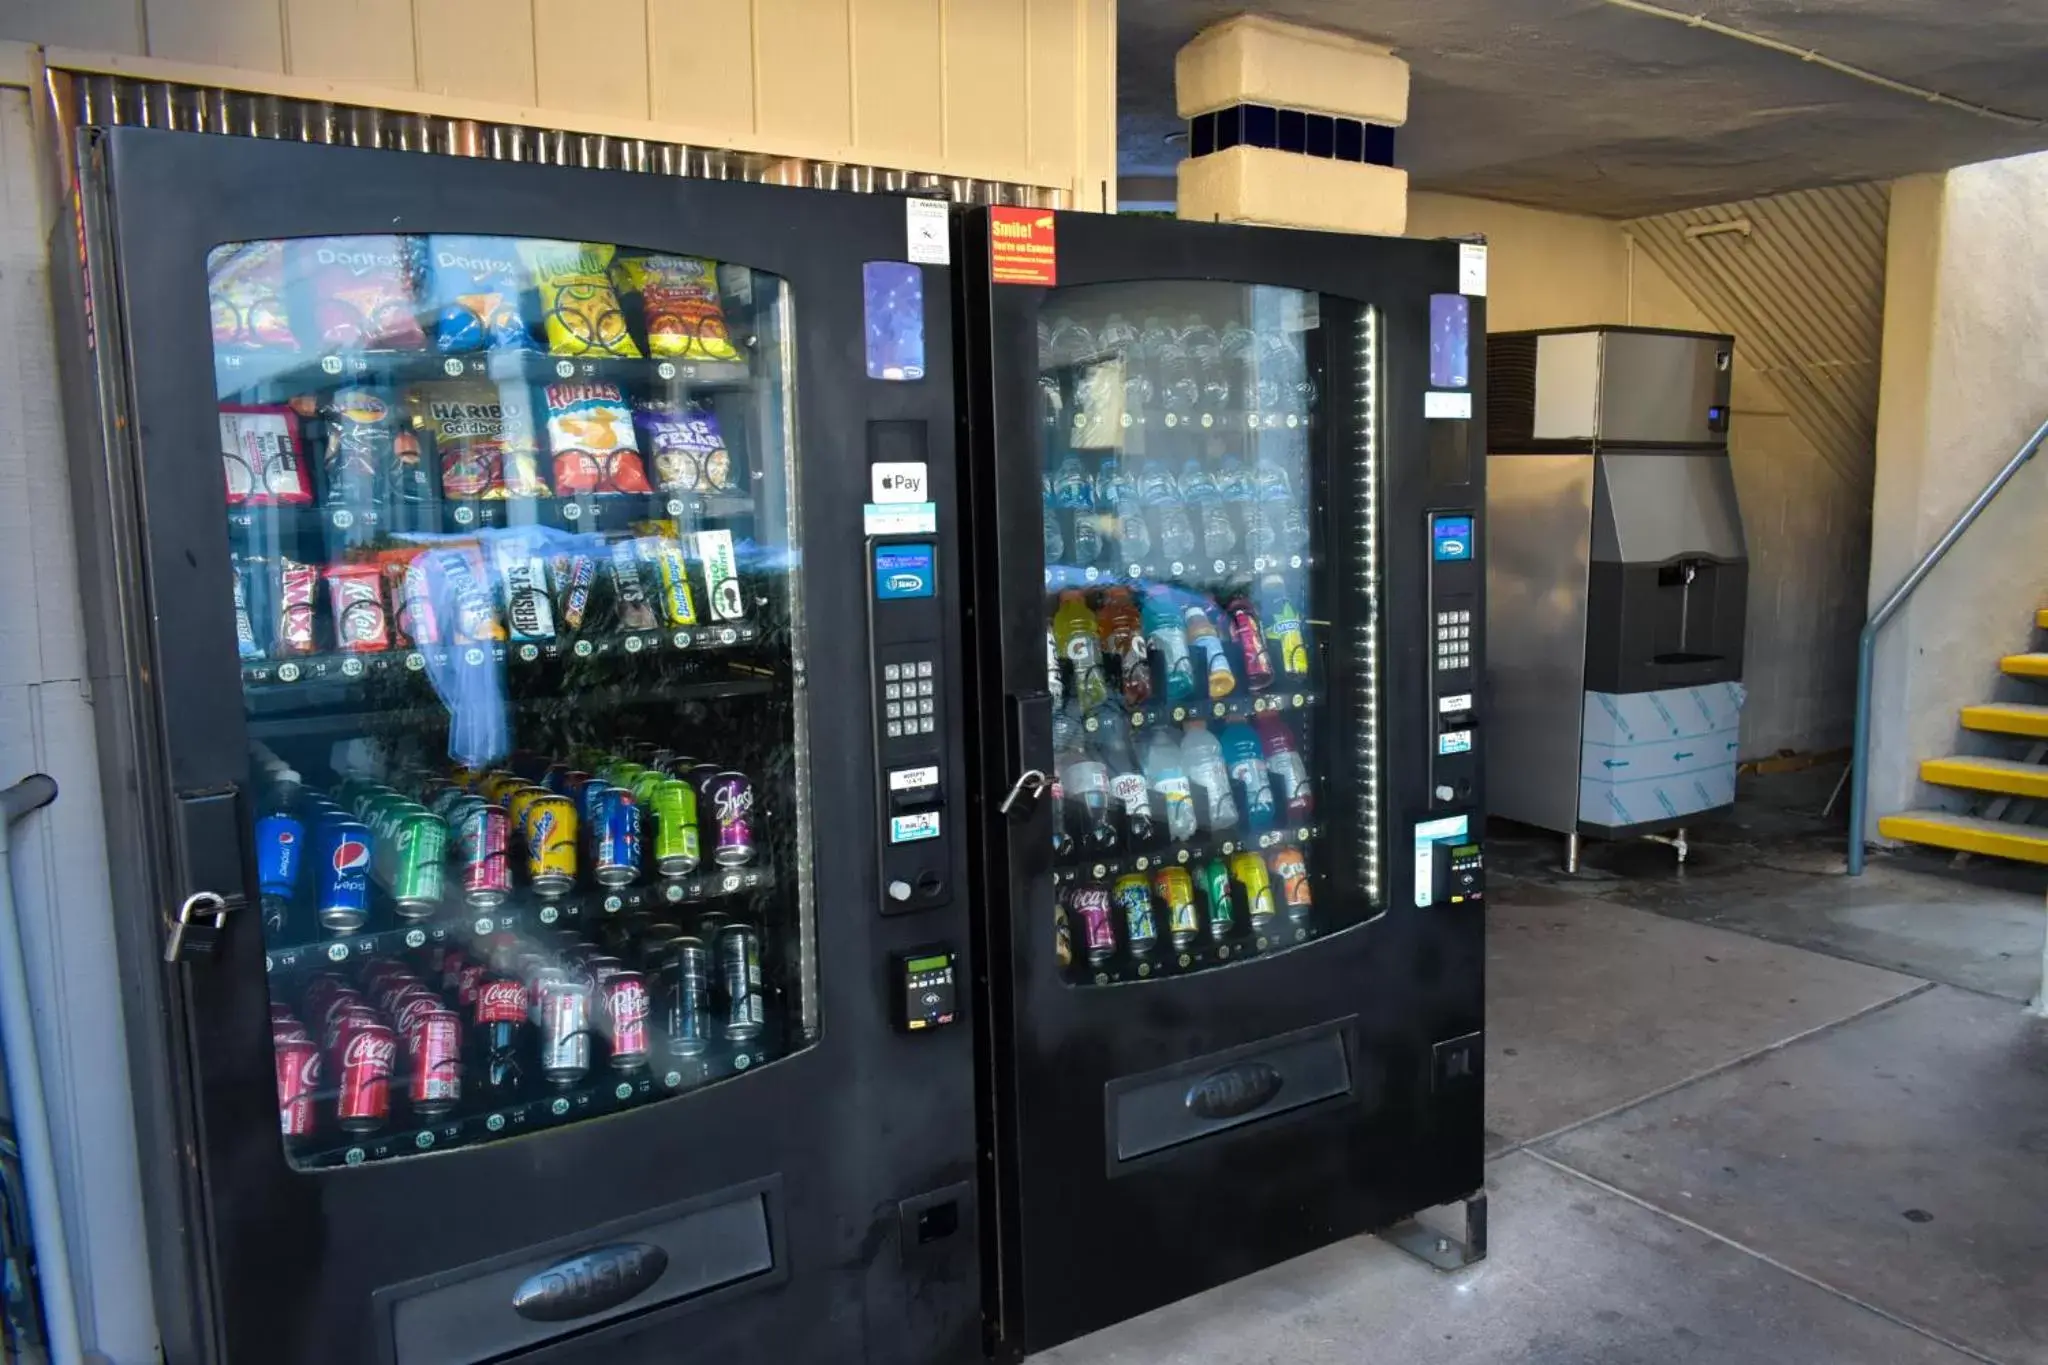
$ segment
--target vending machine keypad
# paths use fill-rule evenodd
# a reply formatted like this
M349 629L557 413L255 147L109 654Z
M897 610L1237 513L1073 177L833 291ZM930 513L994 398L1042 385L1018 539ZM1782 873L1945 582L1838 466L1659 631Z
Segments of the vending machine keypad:
M1478 517L1474 511L1460 510L1428 513L1429 575L1428 621L1431 627L1431 666L1429 670L1430 805L1434 808L1454 807L1469 803L1476 796L1478 767L1476 712L1478 642L1481 628L1479 597L1481 567L1477 555Z
M883 736L894 739L936 734L938 714L934 659L918 658L883 665L880 709Z

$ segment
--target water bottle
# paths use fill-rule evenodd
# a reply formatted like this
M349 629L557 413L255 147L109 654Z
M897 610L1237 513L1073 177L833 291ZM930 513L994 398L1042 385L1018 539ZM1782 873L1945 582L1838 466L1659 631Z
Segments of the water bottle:
M1049 624L1046 633L1047 663L1048 669L1048 689L1055 711L1059 711L1064 699L1064 685L1059 652L1054 632Z
M1258 735L1249 725L1239 722L1225 726L1219 741L1222 753L1248 826L1255 831L1269 828L1274 824L1277 809L1272 790L1271 776Z
M1203 412L1218 413L1229 404L1232 388L1224 364L1219 336L1200 316L1191 314L1184 322L1178 342L1186 351L1192 364L1198 388L1198 405Z
M1156 381L1159 403L1168 415L1182 422L1190 420L1200 401L1200 389L1193 363L1186 348L1176 340L1165 344L1158 353L1156 368Z
M1200 721L1191 721L1185 726L1180 745L1183 767L1206 812L1204 827L1214 834L1223 834L1237 827L1239 814L1231 789L1231 780L1218 739Z
M1110 815L1109 771L1105 764L1084 746L1078 744L1061 755L1058 765L1066 799L1074 818L1072 823L1080 829L1080 842L1086 851L1098 855L1114 851L1118 844L1118 835Z
M1096 564L1100 554L1100 534L1093 512L1093 484L1078 455L1069 453L1053 476L1054 504L1073 513L1073 562L1078 568Z
M1255 400L1253 385L1253 359L1256 353L1257 337L1251 330L1241 324L1233 324L1223 329L1219 337L1219 351L1220 361L1233 395L1240 404L1249 404Z
M1165 837L1172 842L1185 842L1195 837L1198 825L1192 790L1186 773L1181 744L1169 730L1152 730L1142 743L1144 775L1159 808Z
M1195 533L1177 483L1162 461L1152 459L1145 462L1140 471L1139 488L1144 503L1151 513L1158 533L1157 544L1160 556L1175 565L1191 559L1196 547Z
M1050 337L1041 343L1041 364L1049 368L1065 366L1097 350L1096 341L1086 327L1071 319L1062 319L1053 329Z
M1181 613L1170 597L1171 589L1156 585L1145 594L1141 619L1149 655L1155 662L1163 695L1170 704L1183 704L1194 699L1197 689L1196 677Z
M1287 472L1279 463L1268 460L1261 461L1254 472L1254 482L1258 497L1269 520L1277 519L1276 542L1283 553L1300 553L1308 547L1310 532L1304 511L1295 500Z
M1080 589L1068 589L1061 593L1053 621L1053 629L1060 650L1072 668L1075 700L1083 711L1092 711L1104 702L1108 695L1106 675L1102 665L1095 617Z
M1214 480L1198 460L1190 458L1183 465L1180 482L1183 498L1196 512L1201 530L1203 557L1219 561L1235 551L1237 538Z
M1130 728L1122 712L1111 705L1098 712L1098 749L1109 775L1109 790L1112 802L1121 814L1126 849L1148 848L1154 841L1157 833L1147 783L1131 745Z
M1137 347L1140 335L1138 329L1119 313L1111 313L1097 334L1096 345L1103 352L1121 353L1127 356Z
M1077 851L1077 843L1070 829L1064 786L1059 777L1054 775L1048 789L1053 818L1052 851L1055 859L1064 860L1071 859Z
M1045 562L1049 567L1062 561L1065 548L1060 515L1056 507L1050 474L1042 478L1043 493L1042 508Z
M1104 461L1096 476L1095 487L1096 507L1113 516L1119 544L1119 556L1124 563L1139 563L1150 557L1151 536L1136 480L1122 461L1112 458Z

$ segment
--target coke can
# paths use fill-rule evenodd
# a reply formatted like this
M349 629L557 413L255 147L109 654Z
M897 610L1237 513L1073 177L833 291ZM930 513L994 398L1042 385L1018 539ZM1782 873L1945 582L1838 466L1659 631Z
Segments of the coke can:
M279 1111L282 1135L287 1138L308 1137L315 1131L315 1102L320 1080L320 1051L301 1028L297 1037L274 1040Z
M509 818L502 808L471 797L450 818L457 850L459 870L465 902L480 909L491 909L504 902L511 891L511 877L508 859Z
M1165 908L1171 942L1176 950L1185 951L1199 941L1202 928L1201 920L1195 904L1193 879L1185 867L1169 866L1158 870L1154 875L1153 887Z
M483 1058L485 1086L494 1093L516 1090L523 1076L521 1045L529 1014L529 997L526 987L517 980L501 977L484 981L475 993L471 1015L477 1039L477 1049Z
M1271 871L1280 883L1282 901L1290 918L1299 921L1307 920L1312 909L1312 901L1307 866L1301 850L1291 845L1281 847L1272 854Z
M587 1075L590 1067L590 987L552 968L538 973L532 987L534 1008L537 1015L538 1053L542 1073L549 1083L558 1087L574 1086Z
M721 970L726 998L725 1037L736 1042L758 1037L763 1030L765 1009L761 992L760 941L757 932L748 925L735 923L726 926L720 933L718 941Z
M1207 860L1199 869L1200 887L1207 905L1209 931L1212 937L1220 942L1233 936L1237 929L1229 868L1221 858Z
M656 869L663 877L681 877L695 871L702 861L696 792L687 782L672 778L663 780L655 786L651 808L653 823L653 856Z
M1073 918L1079 921L1084 949L1090 962L1098 966L1112 959L1116 948L1109 890L1099 883L1089 882L1077 885L1070 891L1068 899Z
M525 845L529 879L535 891L545 897L559 897L574 887L577 868L577 823L575 807L568 799L541 791L539 795L527 801L520 822Z
M455 1012L437 1005L415 1012L406 1033L411 1061L411 1075L408 1096L413 1113L424 1118L434 1118L451 1111L461 1096L461 1019Z
M1158 935L1152 907L1150 888L1143 874L1127 874L1117 878L1113 885L1112 895L1124 924L1126 941L1133 956L1147 956L1157 947Z
M606 784L590 803L593 876L600 885L611 887L628 885L637 877L640 863L642 831L641 808L629 791Z
M648 1059L648 1018L650 1006L645 978L638 972L621 970L610 974L603 982L601 988L609 1034L611 1066L617 1070L634 1070L646 1066Z
M1275 916L1276 908L1268 870L1263 858L1255 851L1244 851L1233 856L1230 861L1231 876L1243 889L1251 927L1255 933L1263 931Z
M454 992L459 1007L467 1007L473 1003L480 988L489 975L489 964L482 962L466 962L463 967Z
M752 860L755 850L751 825L754 805L754 792L750 779L735 770L717 773L709 785L707 798L716 826L713 860L720 866L739 866Z
M335 817L320 824L315 865L316 914L322 927L334 933L352 933L362 928L368 917L370 852L370 829L360 821Z
M323 1038L325 1049L329 1054L338 1057L345 1053L350 1039L364 1028L382 1026L382 1017L367 1004L356 1002L341 1005L331 1012Z
M673 942L671 953L661 969L663 1024L669 1051L678 1056L699 1056L708 1049L711 1005L710 954L703 940L684 936Z
M391 893L400 917L415 919L431 916L440 907L448 830L438 817L415 804L395 813L391 821L392 860Z
M394 1030L373 1021L354 1030L341 1054L337 1114L342 1131L353 1134L375 1132L386 1124L389 1114L389 1084L397 1059L398 1040Z
M446 1009L444 1002L434 994L421 990L406 995L391 1015L393 1028L410 1043L417 1026L424 1017Z

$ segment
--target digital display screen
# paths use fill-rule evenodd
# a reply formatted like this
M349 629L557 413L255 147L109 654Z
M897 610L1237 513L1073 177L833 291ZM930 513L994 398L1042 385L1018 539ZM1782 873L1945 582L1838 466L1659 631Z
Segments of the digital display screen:
M921 973L946 969L949 964L949 959L943 955L911 959L905 964L906 970L912 973Z
M1438 561L1457 561L1470 560L1473 556L1473 541L1474 519L1469 516L1439 516L1432 519L1433 558Z
M1434 389L1463 389L1470 384L1469 359L1470 303L1463 294L1437 294L1430 298L1430 387Z
M870 261L863 264L867 375L873 379L889 381L916 381L925 376L924 300L921 269L915 264L887 261Z
M882 601L933 597L935 593L935 547L931 544L886 544L873 547L875 596Z

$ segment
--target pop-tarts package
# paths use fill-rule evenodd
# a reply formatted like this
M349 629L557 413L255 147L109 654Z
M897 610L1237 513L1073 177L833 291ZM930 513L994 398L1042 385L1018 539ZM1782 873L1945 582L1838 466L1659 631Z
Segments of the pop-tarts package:
M515 242L505 238L457 235L431 235L427 240L427 263L430 297L435 310L435 344L443 353L539 349L531 330L526 294L527 273Z

